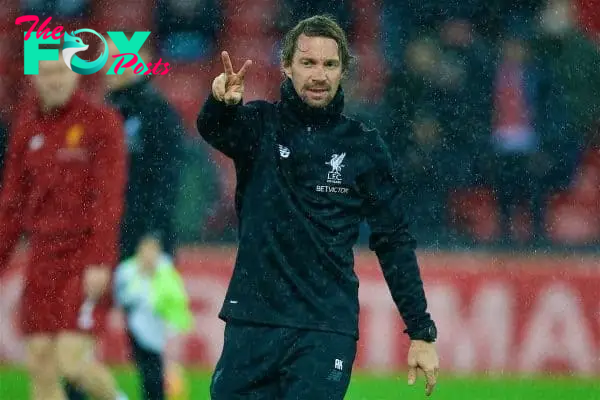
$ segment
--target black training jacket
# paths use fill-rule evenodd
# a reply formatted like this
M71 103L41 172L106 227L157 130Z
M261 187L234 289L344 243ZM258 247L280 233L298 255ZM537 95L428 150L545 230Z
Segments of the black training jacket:
M125 212L123 217L121 233L121 257L126 258L133 255L142 236L151 233L160 233L164 247L169 254L174 252L176 234L173 224L176 202L179 191L179 180L183 150L183 141L185 133L182 120L158 90L146 79L142 79L128 86L109 93L107 100L119 110L124 119L129 160L128 167L128 182Z
M234 271L219 318L223 319L336 332L358 337L358 281L354 271L353 247L358 239L360 222L366 219L371 228L370 247L377 254L387 283L410 334L420 330L431 323L415 253L415 241L407 230L407 221L401 210L401 193L393 175L391 159L378 133L343 115L344 97L341 87L328 107L320 109L310 107L301 100L289 79L281 85L281 102L256 101L230 106L209 95L197 119L197 131L212 146L234 160L237 174L236 208L239 220L239 247Z

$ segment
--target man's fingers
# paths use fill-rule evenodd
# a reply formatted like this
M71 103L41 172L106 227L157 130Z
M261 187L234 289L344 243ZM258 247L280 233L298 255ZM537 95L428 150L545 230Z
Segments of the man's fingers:
M426 379L426 395L429 396L431 395L434 389L437 382L437 369L426 369L424 371Z
M417 379L417 368L412 366L409 366L408 373L408 385L414 385Z
M247 59L237 74L240 79L243 79L248 68L249 67L252 65L252 61Z
M242 98L242 94L238 92L229 92L225 94L224 99L225 103L231 105L232 105L236 104L240 102Z
M219 76L214 79L212 86L213 95L219 100L223 100L226 90L226 77L225 73L221 73Z
M234 73L231 61L229 55L227 51L222 51L221 56L224 68L224 71L226 75L231 75Z
M224 87L217 85L215 88L214 92L215 96L218 100L223 100L225 96L225 92L226 94Z
M222 100L225 95L226 91L226 86L224 81L223 80L219 80L217 81L216 81L214 86L213 89L215 93L215 95L218 99Z

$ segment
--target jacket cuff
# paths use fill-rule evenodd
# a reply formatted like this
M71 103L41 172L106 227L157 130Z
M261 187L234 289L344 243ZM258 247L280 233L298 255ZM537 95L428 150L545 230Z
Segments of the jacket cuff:
M231 112L235 111L239 107L243 104L243 99L239 102L237 104L229 105L224 102L217 99L214 95L211 90L209 95L204 105L204 112L208 113Z
M407 329L403 332L407 334L411 340L423 340L429 342L434 342L437 338L437 328L435 322L430 318L425 318L419 321L407 325Z

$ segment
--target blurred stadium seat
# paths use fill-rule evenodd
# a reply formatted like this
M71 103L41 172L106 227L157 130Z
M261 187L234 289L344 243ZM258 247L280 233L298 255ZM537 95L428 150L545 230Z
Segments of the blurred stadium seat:
M152 79L157 88L162 91L180 114L188 127L195 127L195 121L201 105L210 92L210 90L213 74L209 66L201 63L190 63L182 64L178 63L170 66L171 70L165 75L157 75ZM168 60L163 60L163 62L168 62Z
M449 196L448 207L448 212L450 224L459 231L470 235L477 240L483 242L489 242L496 238L499 231L496 200L491 189L483 187L472 187L474 188L458 189L451 192Z
M12 64L14 60L14 56L11 52L11 48L14 47L14 37L10 33L6 32L0 32L0 76L5 76L9 74Z
M590 149L585 154L582 160L581 165L570 189L556 194L549 200L545 220L550 239L557 244L574 245L583 245L593 243L600 240L600 149ZM458 230L472 235L477 241L488 242L497 238L498 230L498 217L496 200L492 190L483 186L452 191L449 197L448 208L451 224ZM522 213L517 218L515 230L522 235L529 235L528 216Z
M94 2L92 18L93 24L100 29L107 30L126 30L151 31L153 27L153 15L155 3L154 0L100 0Z
M552 239L557 242L567 244L588 244L600 240L600 149L590 149L586 153L570 190L559 194L552 201L550 205L549 221L548 225Z
M4 33L12 29L15 25L15 20L19 15L20 2L17 0L0 0L0 33Z
M253 69L264 67L279 66L279 58L278 54L280 42L279 36L262 34L258 35L240 35L229 32L220 38L222 50L227 50L230 54L234 68L239 68L246 59L251 59L256 64Z
M223 32L236 37L255 37L267 33L271 33L274 23L277 18L278 5L276 0L226 0L222 2L225 16L225 25Z
M587 33L589 37L600 42L600 0L576 0L574 2L578 10L578 18L583 30Z

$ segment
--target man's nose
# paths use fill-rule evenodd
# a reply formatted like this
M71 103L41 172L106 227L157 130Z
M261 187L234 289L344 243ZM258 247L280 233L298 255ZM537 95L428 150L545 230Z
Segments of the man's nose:
M324 68L320 67L316 67L314 71L311 78L315 81L317 81L322 82L327 80L327 76L326 76Z

